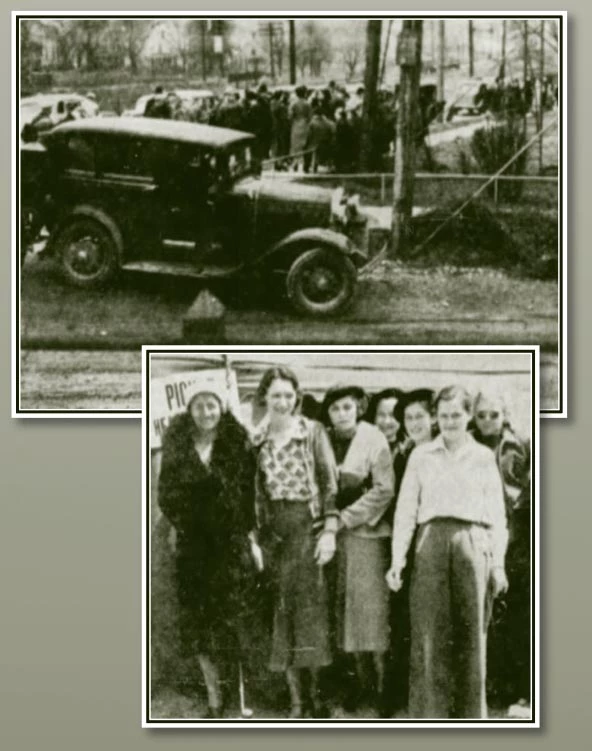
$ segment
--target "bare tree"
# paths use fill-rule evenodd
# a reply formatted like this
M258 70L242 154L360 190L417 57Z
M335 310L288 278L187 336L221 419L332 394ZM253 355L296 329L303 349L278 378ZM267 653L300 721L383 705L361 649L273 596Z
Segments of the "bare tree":
M163 37L166 41L172 55L176 56L180 62L181 68L184 73L187 72L191 53L191 38L187 21L183 19L168 20L163 27Z
M98 70L102 67L102 56L103 42L102 38L109 22L105 20L91 19L66 22L71 24L70 30L70 41L73 46L74 54L77 68L93 71Z
M122 46L129 61L130 69L132 73L138 73L142 51L148 37L154 25L154 21L148 20L130 19L114 22L122 40Z
M353 39L342 49L341 57L346 68L346 77L348 81L353 79L354 77L362 56L362 47L361 43Z
M299 24L296 47L296 52L299 68L303 76L307 66L311 75L317 77L321 75L323 67L326 63L330 62L332 57L332 49L330 37L315 21L311 20Z

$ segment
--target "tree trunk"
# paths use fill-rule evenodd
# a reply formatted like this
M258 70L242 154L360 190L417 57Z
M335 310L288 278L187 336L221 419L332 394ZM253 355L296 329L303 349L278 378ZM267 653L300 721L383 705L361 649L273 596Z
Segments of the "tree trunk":
M295 29L295 20L289 20L289 47L290 69L290 85L296 85L296 52Z
M405 252L409 243L411 228L415 165L416 137L419 125L419 85L421 66L422 21L403 20L403 33L416 42L410 56L403 55L400 64L401 69L397 113L395 144L394 187L392 228L390 255L394 258Z
M362 122L362 134L360 152L360 168L362 172L367 172L374 168L374 141L377 104L377 88L380 59L380 49L382 20L368 20L366 30L366 61L364 87L364 96Z

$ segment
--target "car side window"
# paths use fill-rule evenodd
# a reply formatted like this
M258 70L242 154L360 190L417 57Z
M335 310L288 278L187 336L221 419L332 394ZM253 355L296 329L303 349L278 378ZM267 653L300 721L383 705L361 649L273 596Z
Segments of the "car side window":
M99 139L97 151L97 165L99 173L106 176L121 176L139 178L150 180L151 172L148 154L148 145L145 139L134 137L121 137L108 135Z
M214 178L216 166L215 154L198 146L170 141L155 141L151 149L152 170L155 180L159 185L169 187L174 183L178 190L186 190L207 191Z
M65 145L65 165L66 169L80 170L94 173L95 169L95 153L92 139L89 135L73 134L68 137Z

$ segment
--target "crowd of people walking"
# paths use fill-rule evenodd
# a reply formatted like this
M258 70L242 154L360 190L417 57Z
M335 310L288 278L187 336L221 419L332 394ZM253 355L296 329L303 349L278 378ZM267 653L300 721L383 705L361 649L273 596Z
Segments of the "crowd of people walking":
M263 622L267 635L264 669L284 675L289 699L282 716L328 718L349 715L391 718L398 710L413 718L485 718L491 701L528 704L530 697L530 447L512 428L503 398L494 392L470 395L463 386L406 391L391 386L370 398L357 384L339 384L327 391L322 402L303 396L296 374L283 366L265 371L254 401L260 415L245 428L230 411L228 393L216 382L198 374L186 398L187 410L173 419L164 437L158 488L159 507L176 532L176 583L181 641L186 655L199 667L207 688L207 717L224 717L229 699L222 677L227 663L240 664L241 681L251 653L261 654L261 644L253 644L253 622Z

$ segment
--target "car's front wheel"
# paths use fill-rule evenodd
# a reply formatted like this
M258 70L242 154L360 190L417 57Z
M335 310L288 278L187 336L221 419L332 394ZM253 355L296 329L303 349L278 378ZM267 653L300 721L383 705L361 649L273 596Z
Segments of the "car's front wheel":
M64 227L60 232L54 243L54 249L59 260L64 274L69 281L81 287L89 287L103 285L115 275L119 267L119 257L117 245L111 232L97 220L86 217L75 218Z
M330 315L341 311L352 301L357 283L357 271L351 260L340 252L321 247L307 250L296 258L289 269L286 282L288 298L295 309L306 314L321 315Z

